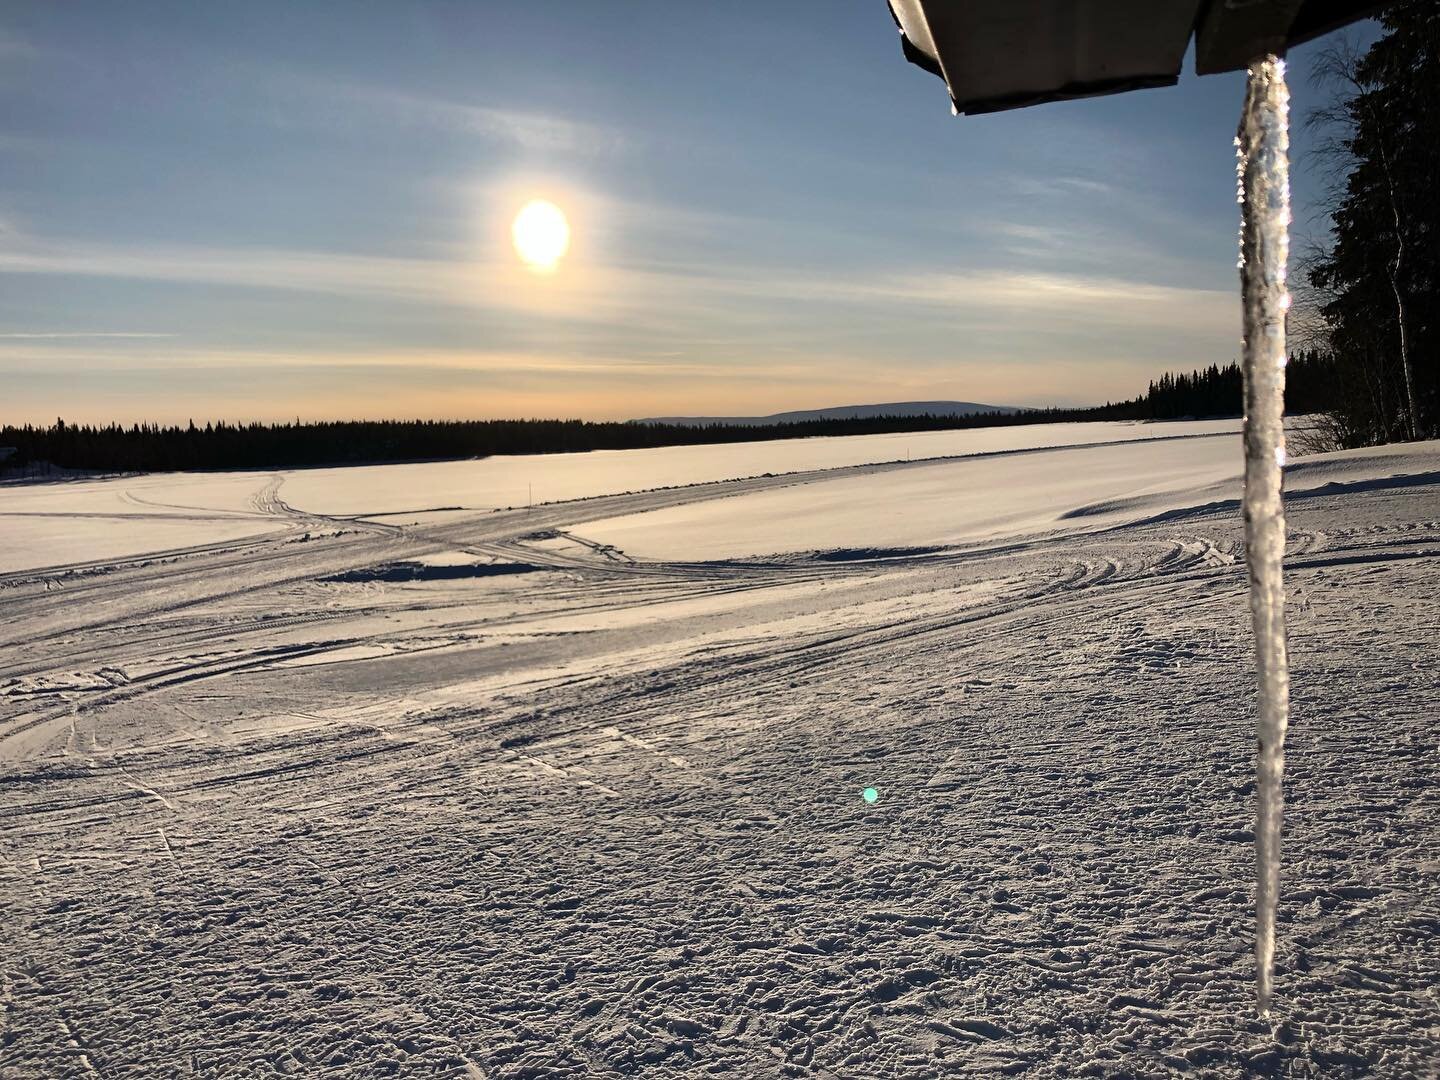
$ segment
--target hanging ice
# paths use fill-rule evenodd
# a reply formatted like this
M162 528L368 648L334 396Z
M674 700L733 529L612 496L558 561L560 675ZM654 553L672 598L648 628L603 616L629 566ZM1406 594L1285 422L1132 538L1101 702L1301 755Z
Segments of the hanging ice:
M1285 536L1282 484L1284 454L1283 403L1285 375L1285 318L1289 303L1286 280L1290 215L1288 173L1288 93L1283 60L1269 56L1251 65L1237 146L1239 183L1242 204L1241 263L1244 314L1245 452L1244 510L1251 604L1259 684L1256 847L1257 868L1256 917L1257 1005L1261 1016L1268 1015L1272 994L1283 797L1284 748L1289 698L1283 579Z

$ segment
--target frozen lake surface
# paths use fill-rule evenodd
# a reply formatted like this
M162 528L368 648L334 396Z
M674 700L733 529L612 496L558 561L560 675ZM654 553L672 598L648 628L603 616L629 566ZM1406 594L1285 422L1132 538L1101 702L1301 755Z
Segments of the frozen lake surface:
M1157 439L1240 431L1236 420L1148 424L1131 422L1040 425L924 433L811 439L570 454L498 456L479 460L284 471L280 473L168 474L39 485L0 485L0 509L6 528L0 535L0 572L139 554L212 540L226 541L276 526L267 480L282 478L286 503L310 513L338 516L401 515L414 522L417 514L450 515L749 477L887 462L994 453L1041 447ZM89 528L75 528L78 519L91 523Z

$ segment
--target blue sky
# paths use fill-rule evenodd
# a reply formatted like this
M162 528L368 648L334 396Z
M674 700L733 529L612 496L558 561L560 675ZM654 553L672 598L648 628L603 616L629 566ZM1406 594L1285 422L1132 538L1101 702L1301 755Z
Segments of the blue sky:
M1244 77L1184 75L1179 87L981 117L952 118L942 82L905 63L884 0L792 4L308 2L128 3L0 2L0 421L233 419L737 414L848 403L948 398L1031 405L1088 403L1135 395L1159 371L1233 360L1239 348L1233 142ZM572 249L557 274L536 276L517 262L508 233L515 212L536 196L560 205L573 227ZM1297 151L1303 151L1309 46L1291 55ZM1318 184L1297 168L1297 223L1312 221Z

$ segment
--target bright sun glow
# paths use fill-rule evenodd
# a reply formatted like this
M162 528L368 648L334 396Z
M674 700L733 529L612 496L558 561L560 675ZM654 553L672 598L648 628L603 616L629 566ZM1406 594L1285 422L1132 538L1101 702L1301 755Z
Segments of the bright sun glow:
M517 253L530 270L541 273L554 272L568 248L570 239L570 227L564 214L555 204L542 200L533 200L524 206L511 224L513 241Z

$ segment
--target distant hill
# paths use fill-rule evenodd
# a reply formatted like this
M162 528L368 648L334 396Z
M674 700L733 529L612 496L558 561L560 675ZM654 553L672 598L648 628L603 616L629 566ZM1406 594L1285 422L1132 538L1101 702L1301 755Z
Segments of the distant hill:
M738 417L694 416L651 417L634 420L630 423L688 426L724 425L731 426L757 426L827 420L867 419L876 417L957 416L984 414L1010 415L1027 410L1014 407L955 401L922 401L845 406L785 412L763 416Z

